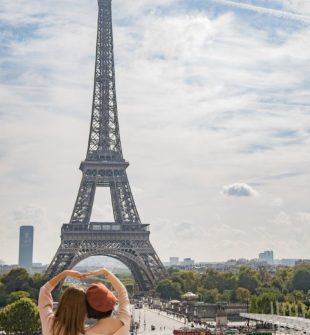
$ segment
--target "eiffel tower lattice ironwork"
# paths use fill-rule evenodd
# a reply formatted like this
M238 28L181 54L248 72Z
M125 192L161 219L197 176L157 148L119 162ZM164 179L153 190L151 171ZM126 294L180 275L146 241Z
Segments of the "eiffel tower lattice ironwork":
M81 163L80 168L83 174L78 194L69 224L63 224L61 231L61 243L46 273L49 278L65 269L73 267L82 260L91 256L102 255L113 257L124 263L131 271L141 291L149 290L164 273L164 267L151 244L149 238L149 225L141 222L130 187L126 171L129 164L123 157L119 129L116 95L113 42L111 0L98 0L99 7L95 72L94 89L90 130L86 160ZM91 215L95 194L97 187L109 187L115 222L90 222Z

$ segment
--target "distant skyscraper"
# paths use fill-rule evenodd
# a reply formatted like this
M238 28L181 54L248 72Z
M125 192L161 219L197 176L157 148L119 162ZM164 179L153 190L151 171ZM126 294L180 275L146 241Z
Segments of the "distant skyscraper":
M273 255L273 251L271 250L269 251L265 251L261 253L259 253L259 261L266 262L269 264L273 264L274 260Z
M183 265L188 266L196 264L195 263L195 261L193 259L189 258L184 258L183 263Z
M34 230L33 226L22 226L20 227L19 246L19 266L26 268L30 268L32 266L33 256L33 240Z

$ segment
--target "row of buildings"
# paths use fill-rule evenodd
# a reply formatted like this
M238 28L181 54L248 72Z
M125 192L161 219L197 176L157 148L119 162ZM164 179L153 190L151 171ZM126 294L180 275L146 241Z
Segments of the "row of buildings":
M228 260L224 262L196 262L190 258L185 258L182 260L177 257L170 257L168 262L164 265L168 267L173 267L183 269L191 270L202 271L206 269L213 269L219 271L235 271L244 266L250 267L256 269L262 267L266 267L271 269L280 266L293 266L300 262L310 262L310 260L300 259L274 259L273 252L272 250L268 250L259 254L257 259L234 259Z
M193 301L186 299L181 301L177 300L172 300L167 302L163 302L159 299L155 298L151 298L149 302L149 307L157 309L166 312L174 316L185 318L190 322L203 323L218 321L223 325L227 324L227 322L237 321L241 321L240 313L248 313L248 304L236 303L230 303L224 302L212 303ZM190 292L186 293L189 294Z

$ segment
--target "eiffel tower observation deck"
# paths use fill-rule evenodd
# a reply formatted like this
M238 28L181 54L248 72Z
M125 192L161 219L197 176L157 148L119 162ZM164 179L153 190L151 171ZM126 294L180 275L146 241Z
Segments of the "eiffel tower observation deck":
M165 272L164 267L151 244L149 238L149 225L141 222L130 187L126 171L129 164L123 157L120 137L116 94L112 21L111 0L98 0L98 24L95 69L94 87L89 137L86 158L81 164L82 178L74 208L69 223L62 226L61 233L61 243L46 273L49 278L64 270L72 268L81 261L91 256L102 255L116 258L125 264L131 271L141 291L145 291L153 288L157 280L162 277ZM97 187L108 187L110 191L114 218L114 222L90 222L95 195Z

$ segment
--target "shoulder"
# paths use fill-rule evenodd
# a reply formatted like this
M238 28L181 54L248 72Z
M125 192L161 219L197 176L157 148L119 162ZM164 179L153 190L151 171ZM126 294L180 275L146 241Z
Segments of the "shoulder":
M93 332L94 327L96 327L96 324L94 324L92 325L86 326L85 329L85 334L89 334Z
M110 318L108 321L103 324L98 324L98 323L88 328L86 328L85 333L87 335L96 335L104 333L107 334L113 334L117 332L123 325L123 322L120 320L115 318Z
M129 325L124 324L114 332L113 335L128 335L129 333Z

